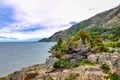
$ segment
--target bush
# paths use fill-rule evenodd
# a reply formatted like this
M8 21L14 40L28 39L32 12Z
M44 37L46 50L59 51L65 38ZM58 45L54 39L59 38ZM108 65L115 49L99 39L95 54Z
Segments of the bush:
M109 66L105 63L101 65L101 67L105 73L109 73L110 71L110 70Z
M53 64L53 67L56 68L64 68L68 66L69 65L69 61L64 59L61 59L59 60Z

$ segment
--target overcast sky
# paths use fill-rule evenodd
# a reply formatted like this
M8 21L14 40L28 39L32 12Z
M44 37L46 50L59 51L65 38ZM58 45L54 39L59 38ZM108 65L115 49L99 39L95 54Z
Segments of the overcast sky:
M35 40L51 36L51 35L60 30L63 30L68 28L72 25L76 23L89 18L93 16L98 13L108 10L117 6L120 4L120 1L118 0L0 0L0 41L22 41L20 40L26 41Z

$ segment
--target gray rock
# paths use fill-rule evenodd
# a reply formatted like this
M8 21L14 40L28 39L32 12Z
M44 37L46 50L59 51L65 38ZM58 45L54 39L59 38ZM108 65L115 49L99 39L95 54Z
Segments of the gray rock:
M46 64L45 62L46 68L53 68L53 64L58 60L56 57L49 57L49 59L46 59Z
M92 62L97 63L99 59L98 58L100 57L93 54L92 54L88 56L88 60Z

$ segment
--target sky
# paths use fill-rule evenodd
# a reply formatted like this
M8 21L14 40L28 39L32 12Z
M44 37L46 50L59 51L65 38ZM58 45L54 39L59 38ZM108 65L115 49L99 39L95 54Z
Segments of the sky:
M117 6L120 4L120 1L118 0L0 0L0 42L4 42L19 41L35 41L43 38L47 38L54 34L55 32L69 28L70 26L79 22L87 19L97 14L98 13L108 10Z

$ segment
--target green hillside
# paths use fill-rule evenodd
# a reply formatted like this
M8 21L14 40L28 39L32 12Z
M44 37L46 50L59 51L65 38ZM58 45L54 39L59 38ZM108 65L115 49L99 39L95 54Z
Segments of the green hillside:
M46 38L39 41L45 42L48 41L48 42L51 41L56 41L58 37L62 37L64 39L69 38L67 37L73 36L77 34L79 30L85 30L91 33L92 31L92 34L96 35L98 34L102 36L104 40L109 40L116 41L120 39L120 6L118 6L112 9L98 14L94 16L89 19L76 24L70 27L69 29L60 31L55 33L55 34L48 38Z

